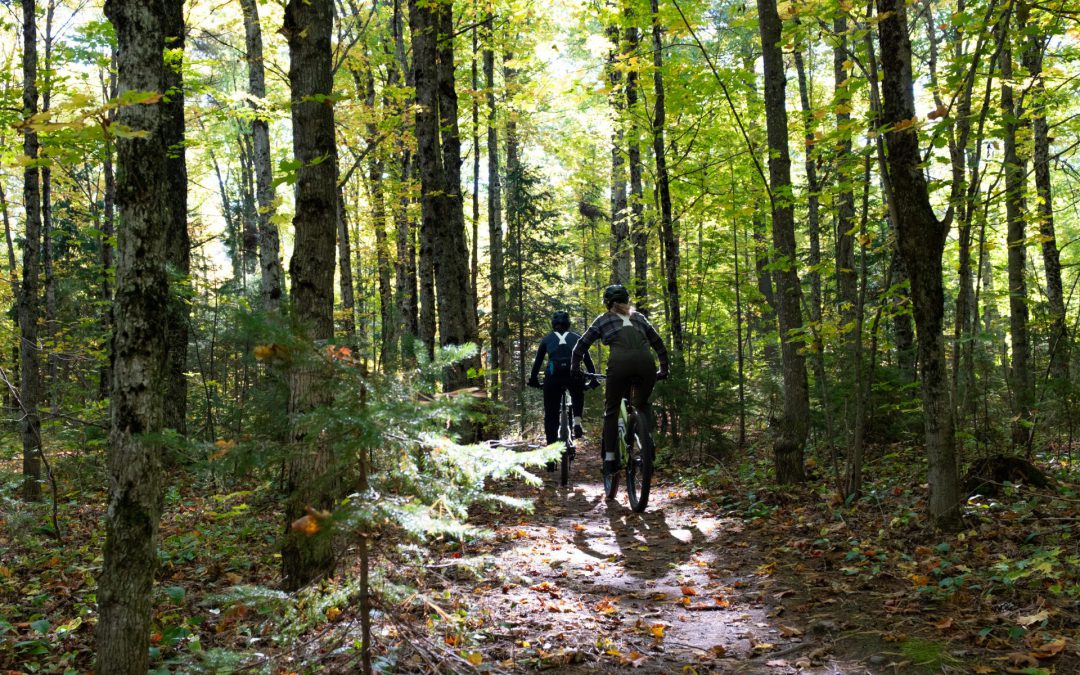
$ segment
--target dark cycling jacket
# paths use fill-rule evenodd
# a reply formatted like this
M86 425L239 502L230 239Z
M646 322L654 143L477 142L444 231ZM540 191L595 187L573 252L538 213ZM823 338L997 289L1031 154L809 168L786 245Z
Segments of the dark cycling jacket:
M553 331L541 339L531 372L531 379L537 378L545 356L549 356L546 374L551 375L555 370L555 364L550 355L555 354L564 340L572 353L581 336L571 331L559 334ZM592 373L593 364L590 358L586 355L586 364Z
M637 330L657 354L661 369L667 371L669 364L668 353L659 335L643 314L633 311L628 318L609 310L597 317L579 340L574 348L572 360L572 369L576 369L583 358L589 360L588 349L598 338L604 344L612 347L616 346L616 338L620 330ZM586 362L592 372L591 363Z

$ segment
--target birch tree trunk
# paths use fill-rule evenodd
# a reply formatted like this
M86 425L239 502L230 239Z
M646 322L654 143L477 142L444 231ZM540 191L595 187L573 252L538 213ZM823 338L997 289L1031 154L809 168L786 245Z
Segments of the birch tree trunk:
M485 43L483 64L487 110L488 209L489 258L490 264L491 313L490 337L493 397L498 400L504 397L504 377L509 361L507 343L509 335L508 323L506 319L506 294L503 247L502 190L502 176L500 166L498 138L498 125L494 75L494 36L491 24L495 17L489 12L486 19Z
M162 448L152 439L163 428L165 404L171 373L167 332L169 304L166 246L170 232L168 159L163 130L166 115L164 102L126 106L117 110L117 123L147 133L145 137L116 138L117 157L116 198L119 220L117 248L113 351L114 367L108 464L110 485L103 564L98 591L97 662L95 672L136 675L148 672L152 587L158 563L157 538L163 503ZM105 13L115 27L118 95L134 92L163 93L167 75L163 56L167 3L162 0L106 0Z

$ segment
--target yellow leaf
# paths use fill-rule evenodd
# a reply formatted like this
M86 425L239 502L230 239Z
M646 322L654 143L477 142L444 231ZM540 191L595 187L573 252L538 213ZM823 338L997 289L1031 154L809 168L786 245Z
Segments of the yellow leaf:
M478 652L466 652L462 654L462 655L468 663L474 666L479 666L483 661L483 656Z
M1049 659L1063 651L1068 645L1067 641L1063 638L1059 638L1050 642L1046 643L1034 650L1031 654L1038 659Z
M305 535L310 537L318 533L320 528L317 519L310 515L306 515L292 522L291 526L291 530Z
M653 624L650 628L650 634L658 641L664 639L664 634L665 626L662 624Z
M331 607L326 610L326 616L329 621L333 621L341 614L341 610L336 607Z

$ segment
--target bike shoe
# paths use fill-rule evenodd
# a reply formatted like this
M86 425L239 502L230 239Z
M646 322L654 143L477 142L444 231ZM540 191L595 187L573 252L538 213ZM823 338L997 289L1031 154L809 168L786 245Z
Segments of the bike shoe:
M580 439L584 437L585 433L583 429L580 424L575 424L573 428L574 436L575 439Z

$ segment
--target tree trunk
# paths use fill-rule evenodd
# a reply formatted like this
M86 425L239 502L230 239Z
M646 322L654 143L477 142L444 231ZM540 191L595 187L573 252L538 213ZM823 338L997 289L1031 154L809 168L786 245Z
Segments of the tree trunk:
M435 71L438 101L438 115L437 126L441 133L442 167L444 175L443 217L439 219L436 234L437 257L435 263L440 344L444 346L472 343L477 339L476 314L470 280L469 258L461 183L461 145L458 121L458 98L456 90L453 37L455 33L452 14L453 2L437 3L435 23ZM447 376L447 387L455 389L467 384L467 371L479 367L479 360L475 357L452 367Z
M264 310L275 311L279 305L284 291L283 270L279 250L279 239L277 225L272 222L275 206L268 124L262 112L263 102L266 96L262 34L256 0L240 0L244 18L249 83L250 105L257 112L251 123L253 152L256 178L256 192L258 204L259 260L261 271L260 288Z
M357 332L357 317L354 286L351 243L349 231L347 207L344 194L344 186L338 184L336 191L336 234L338 262L338 278L342 309L346 316L344 323L344 335L349 342L355 343ZM383 361L381 353L379 361Z
M1051 323L1049 334L1050 377L1056 389L1065 390L1068 383L1071 351L1066 318L1066 311L1062 281L1060 255L1056 238L1053 204L1053 189L1051 180L1049 130L1044 99L1045 87L1042 75L1042 60L1048 38L1033 33L1028 35L1023 56L1023 61L1028 74L1032 79L1031 89L1034 151L1033 160L1040 234L1042 242L1042 254L1046 279L1046 292Z
M1013 397L1012 441L1015 447L1026 446L1029 438L1033 397L1033 380L1030 364L1030 349L1028 325L1027 288L1025 275L1026 259L1026 213L1025 186L1027 170L1026 159L1021 157L1017 149L1017 135L1025 124L1021 118L1023 113L1021 104L1015 100L1012 84L1013 70L1011 45L1007 44L1002 54L1001 65L1002 80L1001 101L1004 131L1002 160L1004 165L1008 263L1011 356L1010 378ZM1026 24L1027 4L1020 3L1016 13L1016 34L1022 35ZM1002 21L999 30L1008 31L1007 21Z
M473 322L478 324L478 318L480 299L478 286L479 272L479 230L480 208L479 196L480 174L480 129L479 82L478 59L479 51L478 28L475 24L472 28L471 80L472 144L472 153L473 157L471 206L472 210L472 235L470 241L470 287L472 291ZM474 3L474 16L478 16L478 6ZM481 339L477 330L477 340Z
M647 297L648 233L643 216L644 203L642 177L642 165L637 120L639 70L636 66L628 70L626 77L626 106L630 122L628 148L628 158L630 182L630 214L629 233L633 255L633 275L632 290L638 310L646 309ZM640 37L638 27L632 26L625 29L625 36L628 54L636 54L640 46ZM631 9L628 4L623 11L629 20L635 20Z
M809 87L802 50L797 48L794 52L794 61L797 72L800 99L802 107L805 143L804 162L807 184L807 228L810 247L809 261L810 269L808 275L810 279L811 295L809 307L811 322L820 322L822 317L822 283L819 268L821 260L820 247L819 183L817 173L817 159L812 151L814 140L814 119ZM815 353L821 349L822 345L816 344Z
M96 673L140 674L148 671L149 659L152 586L158 562L157 537L163 502L162 448L153 440L163 427L165 402L171 377L168 338L169 302L167 246L171 227L169 162L163 129L167 116L164 103L122 106L116 111L117 122L133 129L148 132L144 138L117 138L116 204L119 212L113 342L114 366L109 454L110 494L105 519L104 561L97 595L99 612ZM163 54L168 3L161 0L106 0L105 13L115 28L117 39L118 94L165 91L167 77Z
M24 136L23 152L30 164L24 168L23 188L25 221L23 252L23 273L19 296L18 316L20 325L21 415L21 432L23 451L23 497L28 500L37 500L40 496L41 463L40 458L40 423L38 408L41 393L38 330L39 304L39 269L41 238L41 195L39 167L34 163L38 158L39 143L37 133L28 128ZM23 118L27 119L38 113L36 7L34 0L23 0Z
M678 365L682 364L683 344L683 332L678 281L680 261L679 240L674 228L665 142L666 106L663 76L663 50L662 29L659 16L658 0L651 0L654 73L653 147L656 165L656 187L660 210L660 233L664 254L664 266L669 314L669 324L674 349L673 362Z
M483 63L487 109L488 215L491 309L490 342L491 346L490 365L492 372L493 397L498 400L505 396L504 381L505 366L508 362L508 324L506 318L506 297L503 246L502 201L502 180L499 157L497 111L495 95L493 33L490 27L494 17L489 13L486 20L487 25Z
M849 172L856 170L858 166L851 161L852 155L851 131L847 128L850 123L851 94L847 82L848 77L845 62L849 61L847 37L847 18L841 12L834 20L833 29L839 40L833 48L834 101L837 131L840 135L837 183L838 191L834 239L836 255L837 297L842 325L849 326L855 321L858 289L854 253L854 235L851 231L854 223L855 209L854 185L856 180ZM862 339L850 327L847 341L848 353L854 353L854 340Z
M393 282L391 278L391 264L386 229L385 191L383 177L383 163L377 147L378 139L377 125L370 121L366 126L370 194L372 213L372 224L376 239L376 250L378 285L380 303L380 336L378 360L385 370L388 364L387 360L397 340L394 313L393 290ZM369 108L374 115L375 105L375 87L374 74L369 70L366 81L366 97Z
M886 135L891 202L895 211L898 248L910 277L918 344L928 469L930 519L937 528L954 529L960 523L958 478L956 465L953 412L949 396L942 329L944 306L941 260L948 229L937 220L930 204L927 183L922 171L917 131L911 122L915 116L911 53L905 4L900 0L877 0L878 28L883 76L882 92L883 122L895 128Z
M168 93L162 108L162 134L166 155L168 226L166 237L167 264L173 290L169 297L167 328L170 371L165 401L165 427L173 429L182 434L186 434L187 386L187 356L189 329L189 309L190 239L187 227L187 175L185 151L184 86L182 76L183 53L185 44L183 10L183 0L165 0L164 5L166 15L162 17L166 49L179 56L169 60L165 72L165 86Z
M798 277L794 230L794 213L790 195L791 185L785 100L785 75L781 49L782 29L774 0L758 0L759 27L764 59L764 93L769 151L769 175L772 218L773 246L781 260L774 274L776 286L776 303L780 329L784 387L784 411L779 434L774 444L777 481L782 484L804 480L803 449L808 431L809 403L806 364L795 334L802 329L801 291Z
M420 303L417 288L417 267L414 223L409 213L413 158L403 142L399 141L397 146L399 162L398 173L400 196L393 205L396 240L396 251L397 255L395 275L396 283L395 294L402 325L402 343L399 351L403 357L412 355L413 340L421 335L417 311ZM400 0L394 0L391 21L391 32L393 36L395 62L389 73L388 80L391 85L401 82L411 85L411 69L407 59L404 41L404 23ZM397 111L404 116L406 110L403 106Z
M106 308L112 308L113 294L111 278L114 257L112 242L114 232L116 187L113 163L114 146L111 139L106 138L104 147L103 168L104 179L103 212L103 223L101 235L99 239L101 248L101 285L100 298ZM113 351L110 345L106 345L106 354L100 370L99 383L99 400L103 400L111 396L113 375ZM111 311L105 310L102 317L102 327L105 334L111 335L113 328ZM114 98L116 91L115 68L113 68L106 94L106 98ZM113 121L113 113L109 113L109 122Z
M629 230L627 218L627 203L626 182L623 153L624 133L623 129L624 101L621 89L622 78L620 70L621 65L620 60L624 54L620 31L617 24L613 24L607 29L608 36L612 44L609 54L608 67L608 76L610 87L609 99L612 112L613 126L611 150L611 266L610 284L630 284L630 261Z
M40 249L44 276L44 299L43 346L56 344L57 327L57 294L54 270L54 234L52 214L52 190L51 167L47 164L40 168L41 196L40 210L42 225ZM55 0L49 0L46 7L46 28L43 42L44 48L44 71L40 73L42 81L41 96L41 111L51 110L52 70L52 29L55 10ZM45 349L46 373L44 383L38 390L42 405L47 402L55 412L58 408L59 385L57 355L55 347Z
M294 156L301 167L297 176L294 224L295 244L290 264L291 288L290 297L296 315L317 345L333 337L334 265L335 236L338 208L336 151L333 108L324 101L332 92L332 48L333 6L331 0L290 0L285 9L283 32L289 43ZM335 562L330 536L310 537L287 527L305 514L305 508L328 509L335 504L336 491L329 448L320 439L302 438L299 431L294 432L295 447L286 472L286 532L282 550L282 576L284 588L294 591L333 572ZM291 417L327 403L330 393L322 385L323 375L315 364L294 367L289 374L289 413Z

